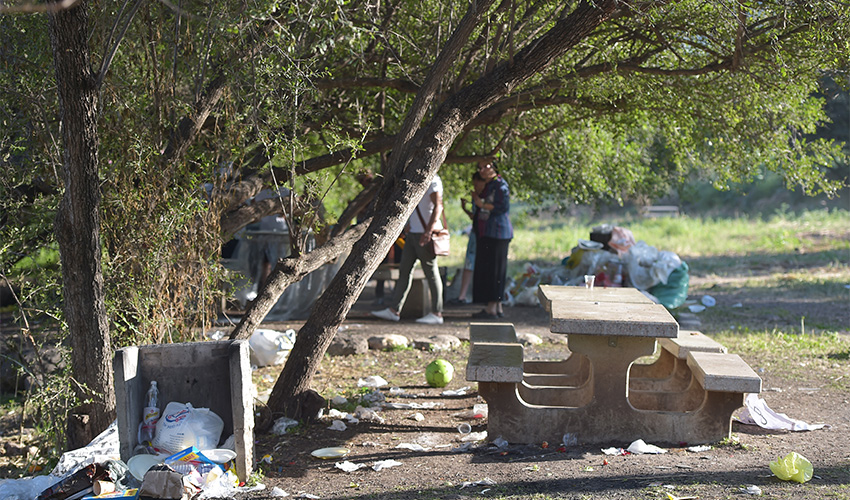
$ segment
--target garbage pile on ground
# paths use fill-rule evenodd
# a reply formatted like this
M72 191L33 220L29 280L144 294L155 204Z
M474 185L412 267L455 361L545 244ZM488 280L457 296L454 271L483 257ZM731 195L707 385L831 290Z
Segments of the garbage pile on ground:
M642 241L636 241L631 231L626 228L605 224L593 228L589 240L579 239L578 243L562 261L560 265L542 269L531 263L527 264L523 274L513 279L509 286L507 301L509 305L538 306L537 288L540 284L574 286L585 286L585 276L595 276L595 287L635 287L669 309L680 307L687 300L689 280L689 266L673 252L658 249Z
M0 482L0 498L8 500L87 500L120 498L127 499L170 499L181 500L226 496L245 487L235 473L234 460L237 456L234 445L235 439L232 435L219 447L224 424L220 417L207 408L194 408L190 403L168 402L160 419L158 383L153 380L145 396L145 406L137 434L138 444L126 463L120 460L120 449L117 421L87 446L64 454L50 475Z

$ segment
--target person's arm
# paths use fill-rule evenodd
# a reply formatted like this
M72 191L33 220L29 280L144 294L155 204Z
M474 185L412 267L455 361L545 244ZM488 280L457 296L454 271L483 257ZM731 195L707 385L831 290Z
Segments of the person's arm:
M430 200L435 205L425 229L419 244L423 246L428 243L431 239L432 232L442 213L442 200L441 193L435 191L430 194Z
M494 188L493 204L488 204L493 207L489 209L492 215L499 215L509 212L509 203L510 196L509 189L506 182L502 181Z
M489 203L477 193L473 192L472 196L474 205L479 208L484 210L491 211L495 208L494 203ZM491 187L489 183L484 189L485 197Z

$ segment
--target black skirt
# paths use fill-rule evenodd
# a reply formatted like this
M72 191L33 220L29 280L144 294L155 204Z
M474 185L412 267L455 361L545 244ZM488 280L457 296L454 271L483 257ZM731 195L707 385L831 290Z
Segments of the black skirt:
M511 239L497 239L486 237L478 237L474 271L473 272L473 303L485 303L503 300L506 283L508 249Z

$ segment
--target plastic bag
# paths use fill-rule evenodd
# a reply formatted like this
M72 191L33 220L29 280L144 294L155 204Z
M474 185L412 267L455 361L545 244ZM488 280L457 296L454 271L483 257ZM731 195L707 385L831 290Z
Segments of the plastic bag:
M193 446L202 450L217 448L220 440L224 425L223 420L207 408L195 408L189 403L170 402L165 408L161 417L158 422L153 444L158 449L174 453Z
M785 481L792 480L801 483L809 481L813 475L813 466L809 460L795 452L791 452L783 458L779 458L769 464L771 471L780 479Z
M660 303L669 309L674 309L682 305L687 298L689 285L689 268L687 263L683 262L680 266L671 273L666 283L654 286L648 290L651 294L657 298Z
M282 364L285 360L294 345L296 332L290 329L285 332L263 329L257 329L251 336L249 340L250 354L250 361L253 366L261 367Z

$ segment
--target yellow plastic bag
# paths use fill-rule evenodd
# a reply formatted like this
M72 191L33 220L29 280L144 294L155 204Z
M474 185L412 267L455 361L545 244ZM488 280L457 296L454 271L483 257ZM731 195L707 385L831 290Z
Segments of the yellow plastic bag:
M801 483L809 481L813 475L813 466L809 460L795 452L791 452L783 458L777 458L777 460L770 463L770 469L779 479L787 481L792 480Z

